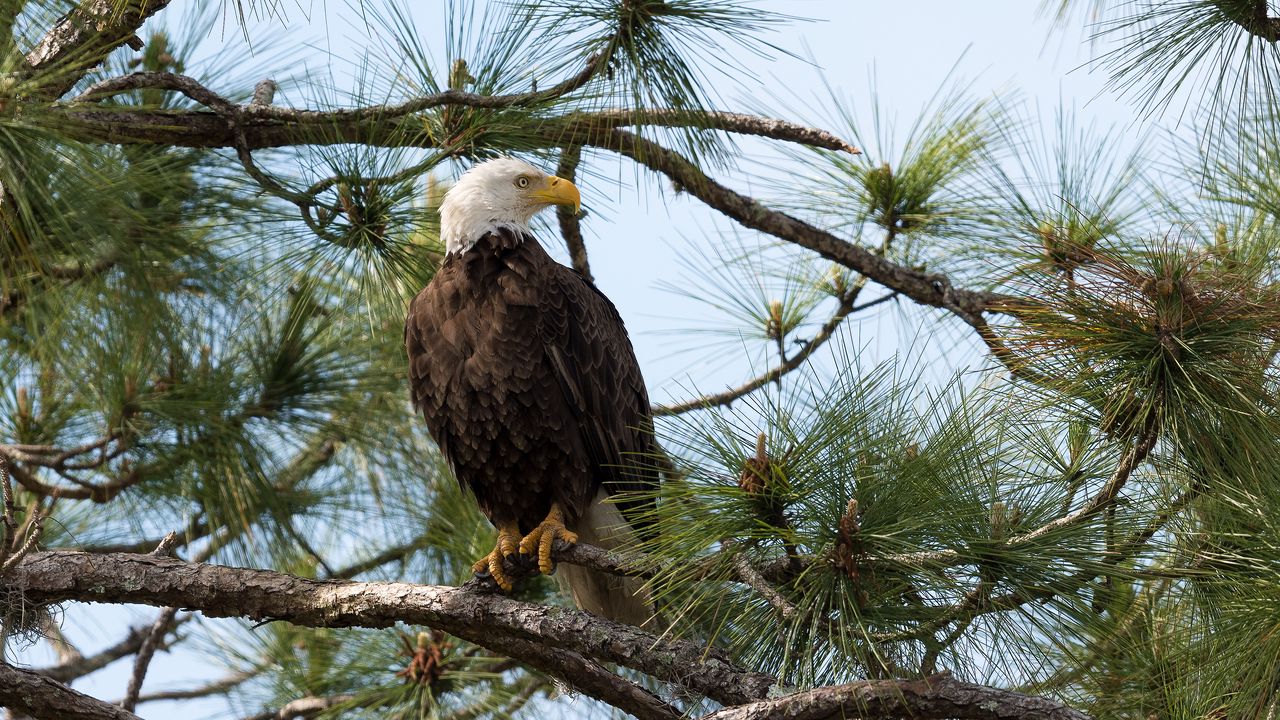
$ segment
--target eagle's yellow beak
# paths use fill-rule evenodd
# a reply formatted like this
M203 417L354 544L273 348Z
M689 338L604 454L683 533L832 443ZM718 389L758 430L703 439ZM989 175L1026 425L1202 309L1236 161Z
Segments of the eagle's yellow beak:
M572 206L575 214L579 212L581 199L579 189L571 182L556 176L546 176L544 186L531 193L533 198L551 204Z

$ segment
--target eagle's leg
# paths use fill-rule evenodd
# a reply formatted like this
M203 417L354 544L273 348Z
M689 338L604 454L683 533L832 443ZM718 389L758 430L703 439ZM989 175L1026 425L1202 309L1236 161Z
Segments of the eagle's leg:
M478 560L473 566L473 572L479 573L487 569L490 574L501 589L508 592L512 590L513 584L506 575L503 566L506 557L517 552L520 535L517 523L511 522L499 526L496 547L490 554Z
M577 534L565 528L563 510L558 503L553 503L547 517L530 533L521 540L519 546L521 553L533 555L536 548L540 572L544 574L552 574L554 567L551 555L554 542L558 538L572 544L578 541Z

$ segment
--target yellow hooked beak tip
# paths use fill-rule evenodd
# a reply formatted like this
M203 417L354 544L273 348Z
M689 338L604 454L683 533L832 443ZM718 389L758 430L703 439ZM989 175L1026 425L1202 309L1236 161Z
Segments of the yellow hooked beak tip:
M545 187L535 192L535 198L550 204L571 206L575 214L579 213L581 197L579 190L572 182L556 176L546 176Z

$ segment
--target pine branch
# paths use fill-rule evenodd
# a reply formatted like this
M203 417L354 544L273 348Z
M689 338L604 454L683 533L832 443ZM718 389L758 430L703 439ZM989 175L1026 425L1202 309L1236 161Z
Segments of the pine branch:
M37 477L17 462L11 462L10 468L13 478L27 491L43 497L73 500L89 500L99 504L108 502L121 492L143 480L146 473L142 466L136 466L106 482L98 484L82 483L76 487L49 484ZM0 456L8 456L9 452L5 447L0 446Z
M495 638L493 649L513 657L518 657L523 664L558 678L577 691L605 702L641 720L676 720L682 717L681 712L638 684L614 674L594 660L579 653L548 647L541 643L513 638Z
M403 544L387 548L372 556L337 569L327 575L326 579L349 579L392 562L403 561L410 555L424 547L424 538L419 536Z
M603 135L572 138L573 140L616 152L668 177L689 193L746 228L760 231L817 253L825 258L858 272L876 282L922 305L949 310L963 319L979 317L985 312L999 312L1015 299L1000 294L956 288L945 275L926 272L894 263L882 257L874 251L850 242L784 213L767 208L752 197L739 193L715 181L683 156L656 143L622 130L614 130Z
M671 405L656 405L651 409L654 416L672 416L700 409L730 405L735 401L803 366L808 359L832 337L846 318L855 313L893 299L897 294L891 293L861 305L854 305L864 285L856 283L842 299L835 312L803 346L800 351L764 373L738 386L719 393L709 394Z
M856 155L861 154L861 150L826 130L778 119L725 111L705 111L691 112L679 110L646 108L641 110L621 109L573 113L566 118L568 125L576 130L586 130L600 132L627 127L643 127L694 128L722 131L779 140Z
M1254 0L1250 13L1237 11L1239 4L1230 2L1216 3L1216 8L1227 18L1250 34L1272 43L1280 42L1280 18L1271 17L1268 13L1268 0Z
M138 695L137 704L158 701L180 700L201 698L216 695L225 694L262 673L262 667L234 673L224 678L195 687L187 689L159 691Z
M164 637L174 625L178 608L171 606L163 609L151 627L138 651L133 671L129 681L124 699L120 703L121 707L132 712L136 707L144 680L155 652L162 643Z
M0 705L14 712L23 713L37 720L142 720L131 712L79 692L42 674L0 663Z
M145 553L161 544L162 539L145 539L140 541L97 545L89 545L81 547L64 549L76 549L92 553ZM184 548L196 541L205 538L210 532L210 528L204 520L197 519L193 525L179 533L172 547L174 551Z
M1054 702L964 683L947 684L942 692L920 687L920 681L892 681L892 685L873 685L870 696L857 685L799 694L789 705L758 705L777 681L772 677L738 668L714 651L690 642L665 640L637 628L569 609L536 605L460 588L390 583L314 581L270 571L199 564L153 555L101 555L54 551L28 555L10 578L32 603L79 601L180 606L203 612L207 616L286 621L309 627L387 627L399 622L431 626L559 676L585 693L645 718L679 718L679 714L643 689L603 669L598 663L615 663L704 695L724 705L745 705L745 715L720 715L711 717L778 717L751 713L811 707L831 707L827 715L794 715L798 717L826 717L860 697L888 702L892 686L910 703L895 710L921 717L1000 717L990 703L1005 701L1041 714L1021 715L1030 718L1082 718ZM937 715L938 707L959 715Z
M60 682L66 683L94 672L119 659L136 653L148 635L148 629L143 627L135 627L130 629L126 637L112 646L92 655L75 658L57 665L35 670L35 672Z
M207 112L117 108L94 110L85 105L122 92L150 88L177 91L222 116L235 117L249 150L305 144L340 144L357 142L375 146L423 145L421 135L400 122L426 110L447 106L498 109L519 107L556 98L575 88L575 80L544 91L506 95L481 95L453 89L393 104L324 111L259 104L236 105L188 76L164 72L141 72L100 81L69 102L50 108L85 138L109 142L132 142L185 147L237 147L235 130ZM691 112L665 109L616 109L590 112L576 111L557 118L546 118L543 134L551 138L564 134L600 135L621 127L685 127L757 136L854 154L861 151L828 131L779 119L722 111Z
M815 720L829 718L855 717L870 720L910 717L915 719L946 718L981 720L1087 720L1089 716L1052 700L958 681L946 673L919 680L869 680L843 685L824 687L783 697L725 709L705 716L703 720Z
M528 102L528 94L501 96L478 95L450 90L399 104L323 112L257 105L235 105L188 77L165 73L138 73L102 82L80 97L90 99L138 87L157 87L178 91L213 110L216 115L143 111L108 112L80 109L76 104L58 107L77 126L67 128L77 135L96 126L101 133L93 139L110 142L148 142L153 144L236 148L246 170L264 189L304 208L304 219L323 235L305 211L315 198L288 190L256 167L248 153L266 139L259 134L269 128L280 145L337 142L423 144L419 133L386 135L388 122L441 105L500 108ZM955 288L946 276L905 267L782 212L768 209L754 199L718 184L682 155L634 134L609 126L635 120L612 111L600 121L588 114L574 114L551 121L540 132L552 146L591 146L614 151L666 176L706 204L748 228L758 230L813 251L923 305L948 309L972 325L985 312L1002 312L1015 301L1006 295ZM792 141L811 141L851 152L857 149L819 130L735 113L697 113L689 119L708 117L707 124ZM138 135L128 135L136 126Z
M399 583L367 583L308 580L270 571L191 563L172 558L124 554L98 555L78 552L54 551L29 554L8 578L30 602L49 603L73 600L175 606L198 610L210 617L240 617L252 620L282 620L309 627L387 627L397 622L430 626L482 646L509 652L514 659L533 664L541 662L521 641L625 666L706 696L723 704L737 704L761 697L777 681L766 675L745 670L697 643L663 640L642 630L569 609L536 605L460 588Z
M1133 442L1108 480L1095 496L1075 511L1058 518L1024 534L1010 538L1009 545L1015 545L1029 542L1061 528L1078 522L1096 513L1111 503L1123 488L1132 473L1148 456L1158 440L1158 434L1153 422Z
M128 0L122 3L117 0L86 0L58 21L25 57L31 74L49 75L54 81L40 89L45 98L60 98L89 70L101 63L112 51L124 44L139 42L134 34L148 18L166 7L172 0Z

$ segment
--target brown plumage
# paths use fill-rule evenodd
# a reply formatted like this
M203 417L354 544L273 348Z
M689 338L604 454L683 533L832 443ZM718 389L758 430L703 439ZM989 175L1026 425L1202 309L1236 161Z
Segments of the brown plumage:
M536 531L559 505L569 540L575 532L583 541L613 546L634 541L639 503L601 504L605 496L620 490L650 490L658 480L652 459L654 444L647 391L622 320L612 303L584 277L552 260L535 239L521 229L498 225L489 229L469 247L449 254L431 282L410 303L405 332L413 399L459 482L473 493L482 511L500 531L514 527L523 538ZM582 608L637 624L645 622L651 609L638 584L568 566L561 568ZM505 555L501 533L497 555Z

